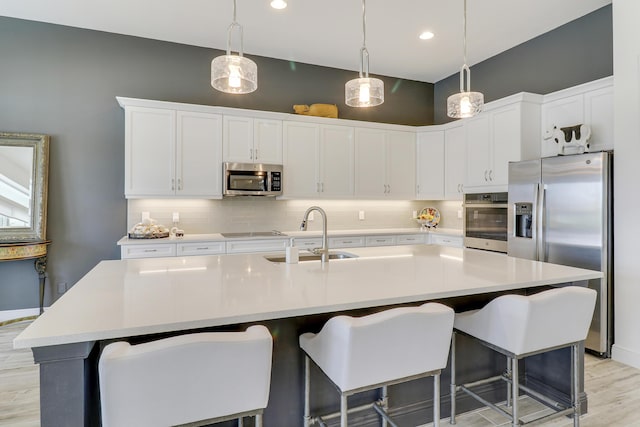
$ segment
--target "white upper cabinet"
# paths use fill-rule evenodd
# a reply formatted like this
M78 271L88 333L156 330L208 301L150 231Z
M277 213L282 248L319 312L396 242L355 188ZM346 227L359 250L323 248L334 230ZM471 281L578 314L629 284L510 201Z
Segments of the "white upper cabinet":
M352 198L354 191L354 132L352 127L346 126L321 125L313 123L294 122L285 121L283 126L284 144L284 171L283 198Z
M220 115L206 113L177 111L176 174L177 178L176 195L187 197L218 198L222 196L222 176L221 141L222 121Z
M185 112L168 109L127 106L125 110L125 197L132 198L177 196L186 197L221 198L221 156L222 120L220 115L194 112Z
M414 199L416 194L416 153L415 132L393 131L365 128L356 128L355 135L355 193L357 198L366 199Z
M494 104L479 115L465 121L466 135L466 176L464 188L464 192L506 191L508 186L508 162L538 158L540 154L539 133L537 126L540 121L540 97L526 94L520 94L506 99Z
M462 122L458 121L451 125L444 130L444 158L445 164L444 187L444 196L446 200L462 200L464 191L464 183L466 171L466 146L465 129Z
M614 149L613 130L613 79L609 77L549 94L544 96L544 103L542 107L541 129L542 137L541 157L554 156L558 154L558 144L549 136L553 129L584 124L591 127L591 137L589 141L589 152Z
M282 121L268 119L223 115L223 162L282 164Z
M417 177L416 200L444 200L445 159L444 130L438 130L432 131L419 132L417 136L417 156L416 169Z

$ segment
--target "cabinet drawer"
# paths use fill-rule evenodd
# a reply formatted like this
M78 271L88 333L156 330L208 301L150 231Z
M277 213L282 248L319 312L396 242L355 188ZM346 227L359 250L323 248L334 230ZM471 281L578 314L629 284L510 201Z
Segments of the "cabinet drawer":
M363 236L356 236L354 237L339 237L329 238L329 247L332 248L359 247L365 247L365 240Z
M396 245L397 240L395 236L366 236L366 246L385 246Z
M225 242L201 242L199 243L177 243L177 256L211 255L220 254L225 254Z
M143 258L164 257L172 257L176 255L176 244L146 244L144 245L123 245L121 248L121 259Z
M309 249L318 248L322 247L322 238L318 237L319 238L298 238L294 239L295 245L295 246L300 248L301 249Z
M463 247L463 238L460 236L433 235L431 236L431 243L435 245L447 246L458 247Z
M226 253L232 254L235 253L269 252L276 251L284 251L288 244L288 239L271 239L267 240L257 240L235 241L226 241Z
M397 236L397 244L400 245L425 244L426 243L426 239L424 238L428 235L424 234L417 234L415 235L401 235Z

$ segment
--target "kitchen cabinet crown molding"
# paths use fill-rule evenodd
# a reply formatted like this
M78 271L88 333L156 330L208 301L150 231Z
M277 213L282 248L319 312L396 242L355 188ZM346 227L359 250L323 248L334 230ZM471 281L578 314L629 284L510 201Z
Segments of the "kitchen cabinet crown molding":
M613 87L613 76L609 76L600 79L574 86L544 95L543 98L543 103L547 103L572 96L585 94L585 93L609 87Z
M364 127L378 129L415 131L418 127L410 125L404 125L363 121L347 119L318 117L288 113L217 106L183 103L116 96L116 99L122 108L129 107L140 107L166 109L170 109L184 111L208 113L277 120L295 121L328 125L359 127Z

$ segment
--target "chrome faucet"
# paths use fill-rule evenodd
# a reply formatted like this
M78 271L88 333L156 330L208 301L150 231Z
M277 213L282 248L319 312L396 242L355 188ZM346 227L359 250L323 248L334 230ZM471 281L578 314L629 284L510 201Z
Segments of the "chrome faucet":
M322 248L316 248L312 249L313 254L321 254L321 262L324 263L329 261L329 253L327 233L327 219L326 212L321 208L317 206L313 206L308 208L304 214L302 222L300 228L301 231L307 231L307 225L308 217L311 212L315 210L321 214L323 222L322 227L323 232L322 241Z

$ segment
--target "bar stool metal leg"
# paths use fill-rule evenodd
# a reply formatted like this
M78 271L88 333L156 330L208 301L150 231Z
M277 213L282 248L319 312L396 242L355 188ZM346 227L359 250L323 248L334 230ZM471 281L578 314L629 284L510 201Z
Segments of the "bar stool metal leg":
M244 425L243 418L238 418L238 427L243 427Z
M382 392L381 401L383 409L387 412L389 407L388 402L388 387L386 386L381 387ZM382 427L387 427L388 423L386 418L382 417Z
M433 427L439 427L440 423L439 424L440 418L440 373L433 375L434 384L433 399Z
M572 364L571 372L572 388L572 394L574 409L573 423L574 427L579 427L579 419L581 411L581 406L579 394L579 380L578 376L579 366L579 357L580 349L579 344L574 344L571 346Z
M519 397L519 385L518 362L518 358L511 358L511 365L512 379L511 383L512 393L512 426L515 427L519 426L518 395Z
M347 396L343 394L341 394L341 427L347 427L348 417L348 413Z
M255 418L255 427L262 427L263 423L262 422L262 414L257 414Z
M512 406L512 402L511 389L509 384L507 384L507 394L506 403L507 407L511 407ZM512 376L511 364L512 362L510 357L507 357L507 377L511 378Z
M450 361L451 359L450 368L451 372L450 389L450 395L451 407L450 422L451 426L456 424L455 418L456 414L456 365L455 361L456 347L456 334L455 330L452 334L450 354Z
M305 354L305 374L304 397L304 427L309 427L310 425L310 364L310 358Z

